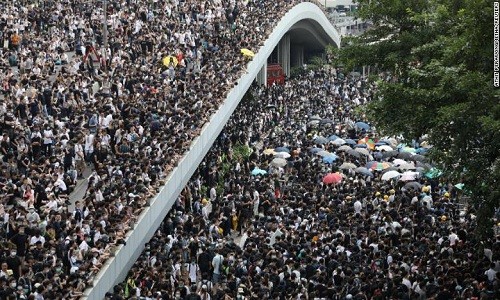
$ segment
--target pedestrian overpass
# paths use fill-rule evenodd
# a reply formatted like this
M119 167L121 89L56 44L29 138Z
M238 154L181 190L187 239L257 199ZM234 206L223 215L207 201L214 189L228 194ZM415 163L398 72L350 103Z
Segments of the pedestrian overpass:
M165 185L155 197L149 200L149 206L144 209L135 225L134 230L128 232L125 238L126 245L118 245L114 255L108 260L94 279L92 287L87 289L81 299L91 299L100 300L105 298L105 293L112 290L114 286L124 280L128 272L141 253L145 245L152 237L169 211L184 187L206 154L245 94L255 79L262 83L266 82L267 59L276 48L280 62L286 74L290 74L290 66L303 64L305 51L322 49L330 43L340 47L340 36L319 7L311 2L303 2L294 7L284 15L269 37L247 66L247 71L238 81L218 110L204 126L199 136L192 142L190 150L181 159L169 176Z

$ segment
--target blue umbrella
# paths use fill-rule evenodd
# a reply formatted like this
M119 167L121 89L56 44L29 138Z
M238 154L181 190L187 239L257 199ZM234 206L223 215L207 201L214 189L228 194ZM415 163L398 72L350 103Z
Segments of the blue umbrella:
M324 149L316 147L312 148L310 150L311 153L315 154L319 152L324 150Z
M345 139L346 144L353 145L357 145L357 142L351 139Z
M368 130L370 129L370 125L366 124L368 123L362 122L357 122L356 121L355 126L361 129Z
M315 138L314 141L315 143L320 144L325 144L329 142L330 141L326 138L321 136L319 136Z
M256 167L257 168L254 168L251 172L251 173L253 176L262 175L266 175L267 173L267 171L260 169Z
M290 153L290 150L286 147L277 147L276 149L275 147L275 152L283 152Z
M333 163L337 158L338 157L334 156L328 155L330 156L324 156L323 158L323 162L329 164Z
M367 148L367 145L365 144L358 144L353 147L355 148Z
M329 141L333 141L339 138L339 137L335 135L331 135L328 137Z
M417 154L423 154L427 153L429 149L427 148L417 148L416 151Z

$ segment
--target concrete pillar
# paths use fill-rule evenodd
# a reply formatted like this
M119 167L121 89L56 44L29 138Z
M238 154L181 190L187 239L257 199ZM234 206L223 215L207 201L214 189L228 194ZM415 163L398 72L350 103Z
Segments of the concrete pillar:
M256 80L259 85L262 85L267 86L267 61L266 61L257 75Z
M291 47L291 61L290 63L291 67L299 67L303 66L304 62L304 45L294 44Z
M285 34L282 38L278 44L278 61L282 67L284 72L286 76L290 76L290 36L289 34Z

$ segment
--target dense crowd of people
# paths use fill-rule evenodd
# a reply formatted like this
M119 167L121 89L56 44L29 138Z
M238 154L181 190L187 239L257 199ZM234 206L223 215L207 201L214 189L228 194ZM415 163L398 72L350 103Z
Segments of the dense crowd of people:
M70 299L79 297L109 256L113 255L114 245L124 242L123 238L150 197L156 193L181 156L188 150L191 142L245 70L248 59L240 53L240 49L247 48L256 52L284 13L300 1L264 1L260 0L238 1L217 0L211 1L178 0L160 1L16 1L1 2L0 25L0 64L1 70L0 121L1 132L0 153L0 229L1 243L0 299ZM72 205L69 194L82 180L88 187L84 197ZM107 19L106 33L102 22L106 13Z
M253 87L249 95L242 101L168 215L130 271L126 279L107 295L108 299L435 299L498 299L500 278L499 235L480 243L475 234L475 211L460 200L464 197L460 185L453 185L427 169L432 168L424 157L381 137L369 126L357 127L357 121L365 121L354 108L371 100L372 85L361 79L346 77L335 69L309 70L288 80L284 86ZM390 171L409 171L411 176L383 177ZM329 184L324 177L331 173L339 173L338 179ZM373 165L372 161L382 164L367 171L356 168ZM415 141L415 147L425 150L425 142ZM334 153L336 158L327 161L325 152ZM285 163L277 164L277 158L285 159Z

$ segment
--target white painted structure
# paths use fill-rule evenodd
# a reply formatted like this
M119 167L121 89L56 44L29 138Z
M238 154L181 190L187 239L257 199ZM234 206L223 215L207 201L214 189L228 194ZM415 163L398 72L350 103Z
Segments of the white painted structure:
M119 245L114 256L108 260L94 280L93 287L86 290L82 299L100 300L105 298L105 293L111 290L117 284L124 280L128 272L141 253L145 245L152 237L169 211L184 187L221 131L242 98L267 61L268 57L282 38L294 25L303 20L309 20L318 26L310 28L323 28L322 39L332 41L338 46L340 45L340 36L319 7L309 2L305 2L295 6L283 17L252 61L248 63L247 71L238 81L237 85L232 89L219 109L211 118L209 123L205 124L200 135L192 142L190 151L185 154L177 166L170 174L165 185L156 197L150 200L150 206L145 208L140 216L134 230L128 233L125 238L126 246Z

